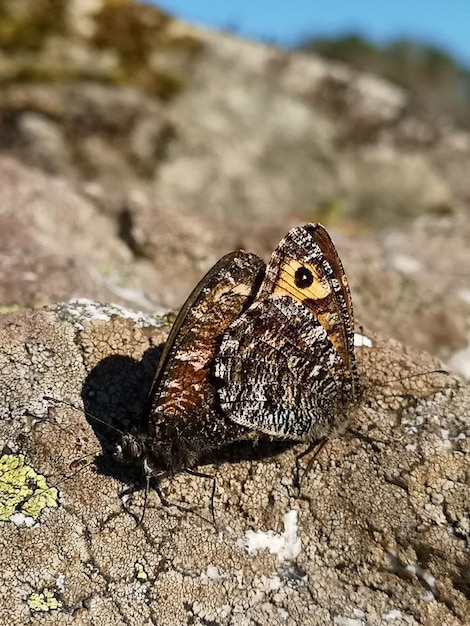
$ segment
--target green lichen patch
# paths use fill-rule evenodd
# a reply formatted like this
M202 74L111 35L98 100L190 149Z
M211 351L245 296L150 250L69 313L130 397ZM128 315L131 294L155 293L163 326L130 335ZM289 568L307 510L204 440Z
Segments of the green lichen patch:
M60 609L62 605L61 601L56 598L54 594L54 590L50 589L46 589L39 593L33 593L27 598L27 603L31 610L37 612L48 612L48 611Z
M7 521L26 522L27 518L36 521L45 507L58 507L58 492L56 488L48 486L45 477L39 474L30 466L25 463L24 455L13 455L5 454L0 459L0 521Z

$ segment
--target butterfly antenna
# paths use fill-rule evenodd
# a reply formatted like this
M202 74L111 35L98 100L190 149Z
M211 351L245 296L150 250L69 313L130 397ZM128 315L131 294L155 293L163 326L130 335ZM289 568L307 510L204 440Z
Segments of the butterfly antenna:
M373 384L377 387L383 387L396 382L404 382L409 380L413 378L416 378L431 374L440 374L448 376L453 376L448 370L442 369L435 369L433 370L427 370L413 374L405 375L407 376L398 377L388 380L384 382L377 381Z
M116 432L122 436L124 435L123 431L109 423L101 419L83 408L83 409L67 401L60 399L55 398L44 394L43 399L54 402L59 404L63 404L68 407L83 413L88 417L97 422Z

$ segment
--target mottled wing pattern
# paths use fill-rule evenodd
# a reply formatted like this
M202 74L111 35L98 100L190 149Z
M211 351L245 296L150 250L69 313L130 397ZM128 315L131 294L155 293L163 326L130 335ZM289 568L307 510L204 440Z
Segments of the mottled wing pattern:
M207 274L196 287L180 311L165 346L155 377L150 396L150 406L147 414L155 429L155 422L161 419L165 421L174 420L176 429L183 430L183 424L197 418L201 412L207 411L210 396L213 391L209 379L210 371L217 345L223 333L229 325L251 301L258 290L265 270L265 263L255 255L240 250L224 256Z
M265 279L253 304L230 325L223 337L215 363L215 376L221 380L218 392L223 410L236 423L274 436L303 440L312 440L324 435L330 426L354 399L358 386L353 340L353 316L351 298L343 268L335 248L324 228L319 225L309 224L291 230L275 250L266 271Z

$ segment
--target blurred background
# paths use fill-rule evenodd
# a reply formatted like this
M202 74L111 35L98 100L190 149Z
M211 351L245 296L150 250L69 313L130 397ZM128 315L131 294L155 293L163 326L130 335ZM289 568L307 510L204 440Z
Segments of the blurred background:
M179 306L200 277L221 255L240 246L266 258L292 224L320 220L331 232L349 275L358 322L438 355L458 370L470 374L470 40L468 33L470 10L465 0L378 4L370 0L221 2L180 0L150 3L116 0L0 0L0 310L34 307L76 297L94 298L148 311Z
M313 2L297 0L287 3L280 0L260 0L255 3L245 0L235 0L196 2L189 0L165 0L155 4L202 28L212 28L286 49L316 53L326 58L344 62L359 70L375 73L411 91L423 106L440 113L447 112L468 127L470 118L470 40L468 33L470 10L467 3L459 0L448 6L437 0L417 0L412 3L375 3L369 0L317 0Z

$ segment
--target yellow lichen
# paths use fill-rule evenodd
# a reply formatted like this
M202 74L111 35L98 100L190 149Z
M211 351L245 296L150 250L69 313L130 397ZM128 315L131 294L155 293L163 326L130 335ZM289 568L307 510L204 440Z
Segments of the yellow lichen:
M54 591L46 588L43 592L39 593L33 593L28 597L27 602L28 605L32 611L40 611L45 612L61 608L62 603L54 595Z
M135 574L137 579L142 580L146 580L148 579L148 575L144 568L142 564L138 562L136 562L134 567L135 569Z
M20 513L37 521L44 507L58 507L58 489L48 486L45 477L39 474L30 466L25 463L24 455L11 455L5 454L0 459L0 521L8 520L16 513Z

